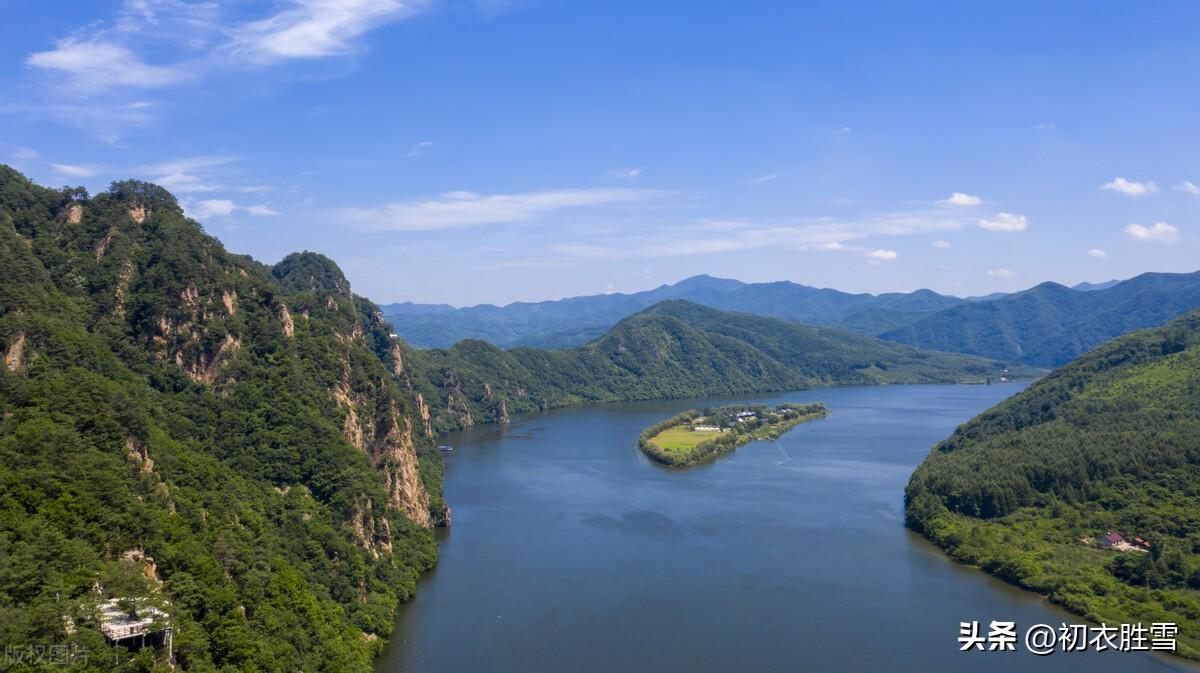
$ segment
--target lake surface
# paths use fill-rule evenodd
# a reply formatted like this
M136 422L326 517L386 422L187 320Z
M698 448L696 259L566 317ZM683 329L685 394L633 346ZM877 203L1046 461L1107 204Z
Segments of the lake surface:
M960 653L957 642L959 621L1016 620L1021 633L1030 624L1082 621L1027 593L946 559L940 551L903 527L903 489L912 470L935 444L962 422L1020 389L1019 383L994 386L908 386L826 389L741 398L736 401L825 401L834 412L827 418L796 427L775 442L754 442L709 465L678 472L652 464L636 449L636 438L644 427L687 408L728 401L679 401L595 406L519 418L506 427L485 427L446 438L457 450L447 455L446 486L454 527L444 535L440 564L420 583L416 600L402 608L395 634L376 669L382 673L794 672L1075 671L1131 673L1198 670L1177 661L1141 654Z

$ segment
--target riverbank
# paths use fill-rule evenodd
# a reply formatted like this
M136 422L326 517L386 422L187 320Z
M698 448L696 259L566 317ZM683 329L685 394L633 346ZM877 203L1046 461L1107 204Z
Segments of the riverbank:
M830 409L821 402L806 404L779 404L773 410L763 405L735 405L706 409L703 415L698 410L689 410L653 425L643 431L639 437L638 445L642 452L655 462L674 467L690 467L716 458L750 442L762 439L775 439L796 425L822 418L830 413Z

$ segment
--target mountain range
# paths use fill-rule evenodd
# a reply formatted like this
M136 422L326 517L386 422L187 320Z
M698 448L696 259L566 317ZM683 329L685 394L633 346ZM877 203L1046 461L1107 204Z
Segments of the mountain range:
M464 338L482 339L503 347L524 346L565 349L596 338L625 317L665 299L681 299L717 308L764 316L801 324L832 327L911 345L1045 367L1063 364L1101 342L1134 329L1153 326L1200 305L1200 272L1183 274L1147 273L1128 280L1067 287L1050 281L1020 292L965 299L921 289L910 293L854 294L786 282L748 283L702 275L644 292L587 296L535 303L514 303L502 307L485 305L457 309L447 305L393 304L381 307L401 337L417 346L445 348Z
M171 616L177 670L368 671L391 629L397 605L413 595L419 575L435 563L438 551L431 528L451 523L442 488L442 456L434 443L445 430L507 420L510 413L592 402L779 391L817 385L982 381L1003 373L1005 364L973 356L941 353L823 327L812 327L680 301L662 301L619 319L604 335L572 349L503 348L467 339L446 350L416 349L395 336L379 307L355 293L334 261L315 252L296 252L271 265L231 253L186 215L173 195L155 184L125 180L94 196L79 188L48 189L0 165L0 626L0 641L43 647L72 645L88 652L108 651L97 613L100 600L156 606ZM152 647L119 670L160 670ZM100 661L77 670L113 670Z

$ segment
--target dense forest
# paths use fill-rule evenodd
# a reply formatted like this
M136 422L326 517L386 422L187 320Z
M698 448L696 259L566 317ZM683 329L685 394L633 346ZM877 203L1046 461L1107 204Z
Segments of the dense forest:
M156 602L170 614L179 671L366 671L390 629L397 604L412 594L418 575L433 565L438 551L428 527L444 520L440 456L419 426L417 410L392 379L398 363L377 308L353 294L334 264L315 254L297 254L272 267L230 254L186 217L171 194L153 185L129 180L93 197L80 189L38 188L7 167L0 167L0 555L0 638L11 650L12 670L65 670L56 652L72 652L66 671L167 670L161 649L116 658L98 628L96 604L107 598Z
M1023 291L989 301L971 302L934 312L877 334L882 338L925 348L964 353L1046 367L1063 365L1103 342L1134 330L1159 325L1185 312L1200 307L1200 271L1186 274L1147 273L1103 289L1083 291L1048 282Z
M963 562L975 564L1011 582L1049 596L1050 600L1099 623L1178 622L1182 655L1200 659L1200 314L1197 310L1160 327L1135 332L1102 345L965 424L935 448L913 475L906 491L907 523ZM1096 541L1110 532L1129 540L1143 539L1146 545L1112 552Z
M774 319L723 311L679 300L664 301L622 321L602 337L577 348L554 350L519 348L505 350L478 340L463 341L448 350L403 349L407 373L400 379L424 408L430 407L434 432L506 419L510 414L584 403L711 396L779 391L819 386L965 382L980 383L1002 376L1004 364L971 356L928 351L834 329L798 325ZM1009 376L1033 376L1037 370L1014 367Z

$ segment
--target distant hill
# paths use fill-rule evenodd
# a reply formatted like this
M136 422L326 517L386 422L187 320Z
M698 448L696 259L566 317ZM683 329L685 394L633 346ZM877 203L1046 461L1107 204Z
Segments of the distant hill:
M1130 331L1161 324L1184 312L1200 306L1200 272L1185 274L1147 273L1102 289L1076 290L1054 283L1044 283L1028 290L985 302L974 302L952 307L923 316L910 324L881 333L880 338L922 347L1021 362L1036 366L1054 366L1064 364L1102 342Z
M1200 659L1200 353L1200 311L1193 311L1160 327L1138 331L1107 342L966 423L936 447L914 473L906 490L907 522L959 559L1034 591L1093 621L1110 623L1175 622L1180 626L1181 654ZM1108 532L1149 541L1149 551L1108 551L1095 540Z
M570 348L596 339L622 319L663 300L680 299L720 309L770 317L794 323L832 327L935 350L966 353L1042 367L1061 365L1103 341L1136 329L1157 325L1200 305L1200 272L1187 274L1147 273L1128 280L1078 284L1072 288L1048 282L1018 293L1000 293L963 299L921 289L910 293L854 294L784 282L750 284L703 275L641 293L598 295L535 303L516 303L501 307L486 305L457 309L444 305L393 304L382 308L400 336L416 346L446 348L465 338L484 340L502 347Z
M785 282L750 284L702 275L644 292L587 296L533 303L518 302L504 306L483 305L454 309L445 305L393 304L381 307L386 317L394 323L397 333L407 341L421 347L446 348L465 338L481 339L503 347L522 346L561 348L578 346L597 337L625 317L666 299L681 299L714 307L818 326L841 326L864 333L876 333L906 324L930 312L961 304L966 301L922 289L912 293L854 294Z
M598 339L573 349L500 348L479 340L465 340L446 350L410 350L405 354L406 374L412 393L434 410L434 430L499 420L513 413L588 402L695 397L787 390L823 385L959 382L982 382L1002 375L1004 364L970 356L933 352L829 328L799 325L771 318L723 311L681 300L666 300L623 320ZM1012 374L1033 374L1027 369Z

